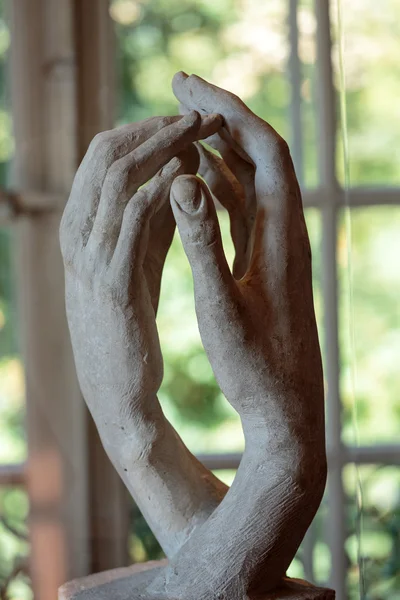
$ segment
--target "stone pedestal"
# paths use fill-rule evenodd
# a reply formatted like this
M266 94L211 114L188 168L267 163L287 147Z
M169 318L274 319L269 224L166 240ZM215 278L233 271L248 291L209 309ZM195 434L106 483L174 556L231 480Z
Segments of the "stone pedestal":
M167 560L155 562L153 561L142 564L133 565L129 567L111 570L72 581L62 586L59 591L59 600L175 600L163 595L151 595L146 593L146 589L153 579L166 566ZM335 600L335 592L329 589L317 587L305 581L296 579L285 579L281 587L256 600Z

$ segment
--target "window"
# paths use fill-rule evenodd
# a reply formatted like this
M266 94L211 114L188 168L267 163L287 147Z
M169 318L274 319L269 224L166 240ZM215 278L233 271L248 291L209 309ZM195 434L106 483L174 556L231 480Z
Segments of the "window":
M355 0L346 4L337 0L198 0L87 0L23 1L9 4L11 19L11 60L9 68L16 149L11 180L8 167L1 167L0 298L0 587L7 585L11 600L31 598L25 558L30 551L29 571L36 598L53 600L58 583L72 577L126 563L127 521L130 516L129 554L132 560L160 557L160 549L136 508L131 505L101 449L93 427L86 414L75 379L63 309L61 266L57 248L58 221L77 165L94 133L122 122L177 112L169 81L178 69L198 73L237 93L288 140L301 184L313 254L314 294L325 369L329 478L326 496L289 572L335 588L338 600L364 597L393 599L400 586L399 523L399 480L400 446L395 442L400 417L396 399L400 383L395 356L400 347L399 274L395 259L400 254L399 119L395 98L400 97L396 43L400 33L399 9L395 0ZM239 463L243 442L239 421L216 387L197 332L188 264L176 236L166 265L158 321L165 362L165 379L160 394L164 409L192 451L229 484ZM0 96L0 163L8 165L13 152L9 104L3 92ZM10 36L2 1L0 5L0 76L3 84ZM219 214L228 256L232 256L226 214ZM22 417L26 395L28 453ZM26 539L28 496L30 546Z

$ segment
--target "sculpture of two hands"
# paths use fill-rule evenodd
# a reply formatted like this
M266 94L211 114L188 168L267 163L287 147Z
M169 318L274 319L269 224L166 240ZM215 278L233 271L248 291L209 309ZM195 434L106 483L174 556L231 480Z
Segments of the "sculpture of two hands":
M97 135L93 141L77 173L61 225L60 239L65 266L67 314L80 386L108 454L167 555L169 566L158 573L147 590L156 597L192 600L261 598L281 585L287 569L322 499L326 478L323 377L312 295L311 256L299 189L287 144L269 125L250 111L237 97L193 75L177 74L172 85L185 116L152 118ZM157 397L164 369L155 321L163 267L176 224L192 270L198 323L203 345L223 394L240 415L245 438L245 452L230 490L191 454L164 415ZM232 272L226 262L212 193L228 211L236 254ZM221 159L198 142L203 139L220 154Z

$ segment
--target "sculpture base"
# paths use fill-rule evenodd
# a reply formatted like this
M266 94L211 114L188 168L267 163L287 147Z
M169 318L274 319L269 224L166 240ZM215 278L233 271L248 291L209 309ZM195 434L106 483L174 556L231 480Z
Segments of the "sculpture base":
M116 569L100 573L72 581L62 586L59 591L59 600L173 600L161 594L156 596L146 593L146 589L153 579L166 566L167 560L137 564L128 567ZM303 580L287 578L280 588L270 592L262 597L258 597L257 600L334 600L335 592L329 589L317 587Z

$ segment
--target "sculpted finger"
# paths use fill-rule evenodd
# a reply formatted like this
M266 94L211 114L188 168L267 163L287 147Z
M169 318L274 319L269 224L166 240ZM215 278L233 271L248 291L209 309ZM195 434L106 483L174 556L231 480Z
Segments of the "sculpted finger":
M152 177L167 163L175 156L196 139L201 123L201 118L198 113L194 112L171 125L163 128L136 149L114 163L108 171L102 190L101 197L89 242L90 246L95 245L101 245L111 258L114 249L118 239L125 206L132 196L136 194L137 190ZM207 120L214 122L215 118Z
M197 76L179 72L174 77L172 83L173 90L178 100L189 109L198 110L201 114L217 112L223 116L224 124L219 133L221 137L244 159L251 162L256 168L256 177L257 197L259 202L267 202L270 195L276 192L280 193L285 186L289 175L291 179L294 172L289 150L285 141L271 126L256 115L235 95L209 83Z
M191 143L204 137L211 135L220 129L222 124L222 118L219 114L208 115L202 118L196 111L193 111L176 123L163 129L143 144L134 152L137 174L135 185L141 185L154 175L154 173L173 157L187 147Z
M257 209L257 203L255 189L255 168L253 164L244 159L233 149L232 145L223 139L220 134L223 130L222 128L220 131L204 139L207 145L219 152L224 162L237 180L241 185L244 191L244 201L245 211L249 226L249 230L252 230ZM189 110L186 106L180 103L180 110L181 114L188 114Z
M205 184L196 177L184 175L176 178L171 188L171 204L184 249L189 261L193 276L195 291L196 309L202 341L209 356L213 356L214 365L218 365L225 360L229 360L226 354L232 346L237 330L230 324L239 322L237 314L240 301L238 288L227 263L223 249L220 230L213 200ZM216 329L219 333L217 344L214 337Z
M162 207L167 201L172 182L178 176L184 172L185 166L181 158L175 157L144 187L135 194L128 203L124 211L118 241L110 265L110 270L115 270L126 282L131 278L133 271L140 271L148 248L148 240L151 219Z
M293 201L292 208L287 204L277 210L268 210L261 206L258 211L254 231L254 240L251 260L247 276L255 282L261 294L268 296L270 300L279 302L279 298L288 298L295 299L294 290L300 290L305 288L300 282L309 285L311 292L311 250L303 212Z
M240 183L243 188L244 192L246 212L250 221L254 220L256 209L255 178L255 170L254 166L239 156L228 143L224 141L218 133L217 133L204 140L208 145L219 152L223 160L235 177Z
M251 272L259 279L271 278L277 281L282 270L282 264L286 264L289 256L295 256L304 245L304 218L299 188L289 150L287 144L271 126L251 112L241 100L232 94L208 83L195 75L188 76L183 73L177 73L173 81L173 88L176 96L187 108L194 109L199 106L200 112L218 112L224 117L224 126L218 135L237 153L240 146L255 165L255 189L256 199L254 247L251 263Z
M222 159L209 151L200 144L197 145L200 157L199 173L206 181L209 188L213 194L229 213L231 229L231 235L235 250L235 258L233 266L233 274L236 279L240 279L246 272L248 261L248 255L247 250L249 239L249 234L245 209L245 203L244 190Z
M102 187L107 174L108 170L114 162L131 152L145 141L163 128L181 120L182 116L173 116L171 117L153 117L140 122L123 125L112 130L101 132L94 137L76 174L72 188L70 197L65 210L63 220L65 224L77 231L83 238L83 244L85 245L90 234L95 217L101 194Z
M155 314L157 313L160 291L162 273L165 260L173 239L175 228L175 221L169 200L170 186L166 184L163 191L163 197L161 202L161 206L151 219L150 223L149 242L143 267ZM184 165L175 175L182 173L189 174L196 174L199 167L199 154L193 143L187 149L178 155Z
M282 139L273 128L256 115L235 95L223 89L209 83L196 75L188 75L179 71L173 78L172 86L174 93L178 100L191 110L198 110L201 114L208 113L220 113L224 119L224 131L220 135L225 135L227 140L241 156L257 165L260 159L257 152L260 144L274 150L277 143Z

